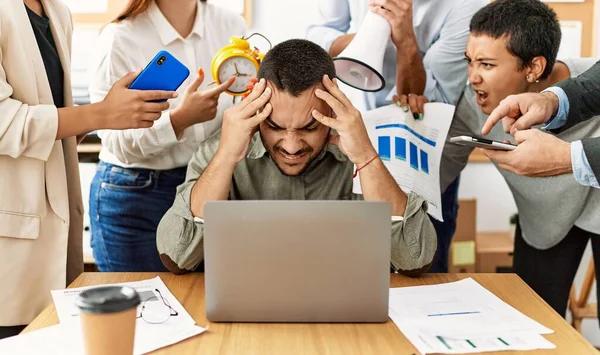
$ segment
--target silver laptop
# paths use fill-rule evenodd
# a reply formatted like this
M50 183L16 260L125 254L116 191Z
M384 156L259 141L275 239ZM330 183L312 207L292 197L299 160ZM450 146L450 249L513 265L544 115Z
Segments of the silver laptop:
M391 245L391 207L389 203L357 201L221 201L205 203L205 242L204 240L206 305L207 319L216 322L386 322L388 317Z

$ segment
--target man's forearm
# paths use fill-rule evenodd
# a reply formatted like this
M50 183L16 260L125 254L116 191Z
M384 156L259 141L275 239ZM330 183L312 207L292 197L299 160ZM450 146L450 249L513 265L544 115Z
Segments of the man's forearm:
M396 43L397 52L396 77L397 94L400 95L414 94L421 95L423 94L426 86L426 74L423 62L423 59L419 50L414 33L402 40L402 43Z
M208 165L199 178L192 189L190 203L193 216L203 218L203 209L205 201L212 201L227 200L234 170L236 164L221 156L217 153Z
M360 170L359 174L364 200L369 201L386 201L391 203L393 216L404 216L406 208L407 197L400 188L383 163L380 158L376 159Z

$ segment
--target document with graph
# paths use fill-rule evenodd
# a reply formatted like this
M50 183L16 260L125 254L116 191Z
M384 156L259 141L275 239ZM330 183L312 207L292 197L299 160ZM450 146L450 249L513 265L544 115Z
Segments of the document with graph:
M424 107L424 118L420 120L415 120L410 112L405 112L399 107L395 105L390 105L364 113L363 118L372 143L377 150L381 159L396 181L405 192L411 191L425 198L429 204L428 213L437 220L443 221L441 205L440 177L440 164L442 152L456 106L440 103L427 103ZM362 194L359 176L354 180L353 193Z

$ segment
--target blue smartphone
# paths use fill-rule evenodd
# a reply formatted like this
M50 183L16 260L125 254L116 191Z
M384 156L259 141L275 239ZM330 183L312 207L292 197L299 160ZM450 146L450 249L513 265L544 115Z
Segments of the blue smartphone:
M155 90L176 91L182 83L186 80L190 73L188 68L167 51L161 49L136 78L129 87L130 89L141 90ZM157 101L162 102L166 101L166 99Z

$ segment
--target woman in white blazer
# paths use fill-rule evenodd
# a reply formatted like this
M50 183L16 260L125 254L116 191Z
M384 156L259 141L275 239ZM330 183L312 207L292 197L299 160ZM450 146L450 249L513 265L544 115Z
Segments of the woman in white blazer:
M156 244L156 230L161 219L174 202L177 186L184 182L188 162L203 141L220 128L223 111L232 105L232 97L222 92L233 83L226 82L218 86L212 85L211 62L217 51L227 44L232 35L245 35L246 27L243 18L238 14L202 0L130 0L118 18L102 30L91 67L90 96L92 102L103 100L117 78L152 59L159 50L166 49L189 69L191 75L179 88L180 98L171 101L171 110L166 111L152 128L139 130L99 131L102 143L98 168L90 188L90 200L91 241L96 265L100 271L167 271L160 259ZM248 85L253 77L240 76L233 79Z
M0 278L2 285L0 292L0 338L16 334L51 302L50 290L63 288L82 272L82 206L76 145L78 138L90 131L100 129L121 129L151 126L169 104L147 102L152 100L175 98L177 93L156 91L141 92L126 89L138 73L129 73L116 83L103 101L92 105L73 107L69 71L72 24L68 8L57 0L0 0Z

